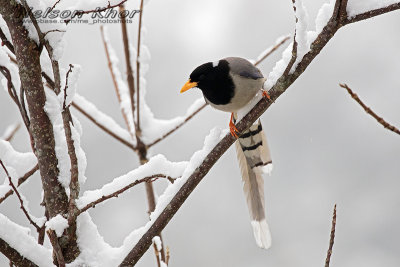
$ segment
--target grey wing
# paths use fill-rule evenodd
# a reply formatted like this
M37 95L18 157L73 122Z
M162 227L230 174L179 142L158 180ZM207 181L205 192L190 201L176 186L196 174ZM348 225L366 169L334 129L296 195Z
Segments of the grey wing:
M235 74L237 74L243 77L256 80L264 77L259 69L252 64L252 63L245 59L237 57L228 57L224 59L228 62L230 67L230 71Z

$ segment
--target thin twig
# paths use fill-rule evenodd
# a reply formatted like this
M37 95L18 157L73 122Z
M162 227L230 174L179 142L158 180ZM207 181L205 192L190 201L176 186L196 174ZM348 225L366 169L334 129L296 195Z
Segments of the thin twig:
M333 250L334 241L335 237L336 219L336 205L335 203L334 208L332 221L332 225L331 229L329 247L327 252L327 256L325 262L325 267L329 267L330 263L330 261Z
M400 130L395 127L387 122L381 117L379 116L367 106L366 106L358 96L358 95L353 92L346 84L338 84L343 88L347 90L347 91L354 100L364 109L366 113L373 117L379 123L385 128L394 132L400 135Z
M136 112L137 116L136 123L136 135L139 136L141 135L140 120L140 56L141 48L140 50L141 40L142 19L143 13L143 0L141 0L140 5L140 9L138 27L137 49L136 68L136 84L137 82L136 89L136 103L137 107Z
M69 74L71 73L74 66L71 64L69 64L69 69L66 74L66 80L64 90L64 97L63 106L63 110L65 110L66 106L66 102L67 94L68 84Z
M4 140L7 141L11 141L19 129L20 129L21 125L19 122L18 124L16 124L12 127L15 127L9 132L7 136L4 136Z
M30 224L34 226L38 232L41 230L41 226L40 228L32 219L27 211L25 207L21 196L19 192L16 187L12 181L12 179L7 169L3 163L1 159L0 160L0 164L5 172L7 176L9 181L9 185L10 185L17 196L19 200L21 209L30 223Z
M86 14L95 13L99 13L113 8L118 7L126 2L128 0L124 0L119 3L114 5L111 5L109 1L108 4L106 7L93 9L93 10L82 11L78 11L73 14L70 19L66 20L65 19L65 23L69 23L74 17L79 16Z
M106 40L105 33L102 25L100 28L103 42L106 54L107 62L108 60L108 65L114 86L117 96L118 101L120 105L122 101L120 91L115 74L113 70L113 63L112 63L109 51L108 44ZM128 118L128 117L124 109L121 109L122 115L129 132L132 136L133 130L131 127Z
M153 143L147 144L148 149L149 148L154 145L161 141L177 130L185 124L191 119L204 108L208 105L206 103L204 104L193 112L193 113L186 118L182 123L178 124L175 128L170 130L170 131L166 133L161 137L152 142Z
M118 197L120 194L133 187L141 183L147 182L149 181L153 181L157 180L161 178L165 178L169 180L170 182L176 179L165 175L163 174L156 174L154 175L148 176L137 180L119 190L115 191L116 192L107 195L103 195L103 196L96 200L91 202L78 211L77 214L78 215L86 211L90 208L95 208L96 205L104 201L114 197Z
M55 8L58 3L60 3L61 0L57 0L54 4L49 10L50 11L46 12L50 14L53 9Z
M39 168L38 164L35 165L35 166L21 177L18 180L18 182L17 187L18 187L34 174ZM3 196L5 197L0 198L0 204L15 192L11 189Z
M14 55L15 53L15 52L13 44L9 41L4 33L0 27L0 37L2 41L1 43L2 47L4 44Z
M297 59L297 50L298 44L296 39L297 35L297 27L295 27L295 32L293 38L292 56L284 72L284 75L288 75L292 67L296 61ZM295 4L296 0L292 0L294 13L295 13L295 22L297 26L297 24L299 19L296 14L296 8Z
M288 40L290 39L290 36L287 36L274 46L259 59L253 64L256 66L259 64L274 52Z

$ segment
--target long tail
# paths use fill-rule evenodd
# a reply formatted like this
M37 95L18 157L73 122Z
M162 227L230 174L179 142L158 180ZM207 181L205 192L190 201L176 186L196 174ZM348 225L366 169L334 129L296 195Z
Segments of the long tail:
M262 128L260 120L257 120L247 131L242 134L236 142L236 147L237 155L242 175L242 179L244 183L243 189L245 194L255 238L257 245L262 248L267 249L271 246L271 237L265 214L264 195L264 181L262 175L264 173L270 173L272 169L272 162L266 138Z

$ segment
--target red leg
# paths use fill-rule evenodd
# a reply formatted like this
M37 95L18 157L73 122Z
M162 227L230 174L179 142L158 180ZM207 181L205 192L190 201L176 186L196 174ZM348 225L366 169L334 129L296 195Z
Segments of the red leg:
M262 92L263 96L269 100L270 102L271 98L269 94L266 90L262 90Z
M237 133L239 132L235 125L233 121L233 113L231 113L231 116L229 124L230 132L233 137L238 138L238 137Z

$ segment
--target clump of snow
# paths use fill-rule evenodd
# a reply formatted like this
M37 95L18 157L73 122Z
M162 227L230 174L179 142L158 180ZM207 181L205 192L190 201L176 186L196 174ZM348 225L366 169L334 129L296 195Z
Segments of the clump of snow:
M82 130L79 122L76 118L73 122L80 126L78 126L78 131L72 124L70 125L71 129L71 135L72 139L74 142L75 153L77 158L78 164L78 179L79 183L81 186L85 183L86 179L85 173L87 165L87 161L85 152L84 151L81 146L81 136ZM80 131L81 133L78 132Z
M271 72L270 72L266 81L264 84L264 89L268 90L272 88L276 83L278 79L282 76L287 66L290 61L292 54L291 55L293 45L292 41L288 46L283 52L282 54L282 58L277 62Z
M64 231L68 226L68 220L61 215L59 214L57 215L46 222L46 230L50 230L48 229L54 230L57 236L60 237Z
M154 244L155 244L158 251L161 251L162 247L162 243L160 238L159 236L155 236L152 240Z
M36 156L31 152L24 153L16 151L9 142L0 139L0 158L6 166L14 168L16 171L17 178L23 176L26 172L30 170L36 165L37 161Z
M69 192L70 174L70 170L71 166L70 159L68 153L68 149L66 141L65 133L62 116L61 114L62 110L62 103L59 98L52 89L45 88L46 98L46 102L44 108L53 126L54 137L55 141L55 151L58 161L58 166L59 172L58 179L59 181L67 191L67 193Z
M38 244L34 237L30 235L30 229L19 225L11 221L7 217L0 213L0 238L7 242L10 246L16 250L24 257L28 259L37 265L42 267L54 266L52 256L52 251L48 249L43 246Z

